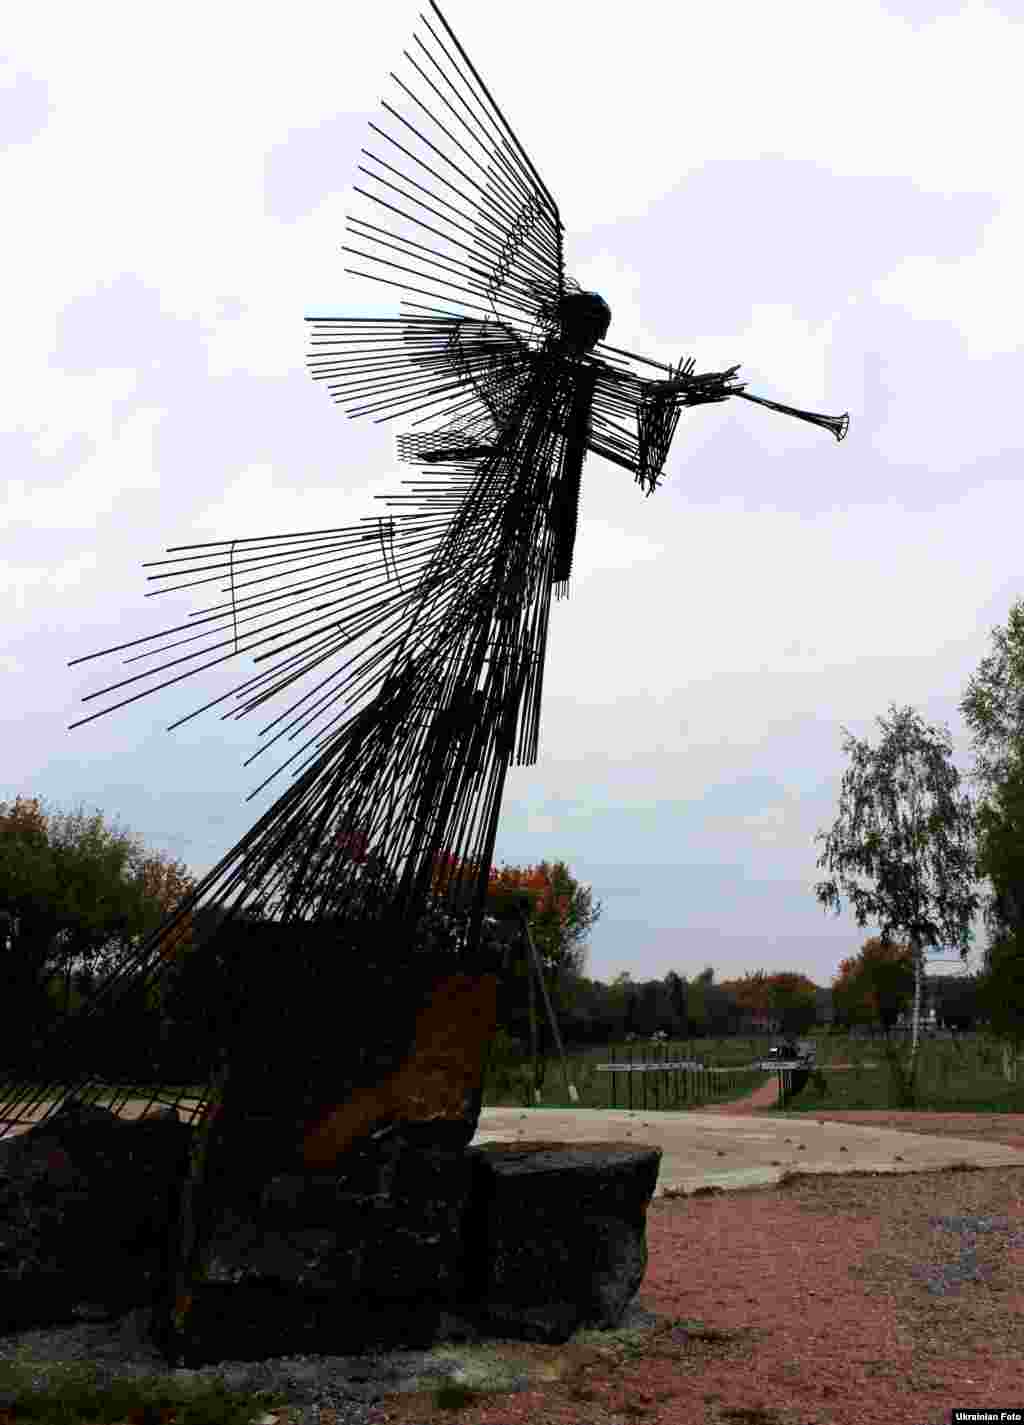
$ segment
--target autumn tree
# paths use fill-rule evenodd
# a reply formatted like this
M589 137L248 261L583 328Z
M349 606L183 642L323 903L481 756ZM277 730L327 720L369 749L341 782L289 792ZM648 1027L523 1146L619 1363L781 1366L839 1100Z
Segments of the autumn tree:
M850 1028L856 1025L874 1025L879 1019L879 1009L874 994L858 972L858 966L855 957L848 957L840 961L837 973L832 982L832 994L834 1021L837 1027Z
M747 972L743 977L722 982L732 993L736 1003L743 1015L768 1015L771 1011L769 977L763 969L756 972Z
M801 972L783 971L769 976L769 1000L772 1011L780 1022L783 1033L790 1035L803 1033L815 1024L817 1010L816 1006L815 985Z
M751 1014L770 1015L787 1035L799 1033L813 1025L817 1015L816 986L800 972L782 971L769 974L763 970L748 972L741 978L722 982L721 988L730 995L736 1007L737 1029L746 1016Z
M531 935L546 971L556 983L564 977L582 977L589 948L588 938L601 913L601 905L594 906L591 887L580 885L564 861L543 862L524 867L506 865L491 868L486 906L491 914L501 914L513 908L516 895L525 894L529 902L528 919ZM436 865L433 888L440 897L446 894L450 881L461 872L451 853L443 853ZM475 868L469 865L461 871L470 887Z
M884 734L877 750L847 735L844 750L853 754L853 766L844 774L839 817L825 840L825 850L817 865L839 873L839 884L831 877L815 885L816 896L825 908L841 909L840 886L853 904L859 925L866 925L868 917L881 921L881 940L888 945L898 930L910 939L915 977L912 1042L906 1093L912 1097L914 1066L919 1036L924 946L957 945L964 959L968 953L971 921L980 900L970 888L975 876L974 814L968 799L956 797L960 776L950 761L951 737L926 727L910 706L898 712L891 706L891 722L878 718ZM866 891L851 878L855 871L874 881L874 888Z
M880 1022L887 1032L895 1025L900 1014L912 1004L915 985L914 961L912 947L907 943L884 943L880 937L872 937L865 942L857 956L842 960L832 985L834 1001L846 1023L873 1024Z
M491 916L505 916L514 911L519 901L526 907L529 930L541 963L549 990L560 1003L562 992L583 972L589 947L586 941L603 908L593 905L592 888L579 884L564 861L542 862L536 865L523 867L508 865L491 868L486 908ZM437 860L433 885L435 893L442 898L448 893L450 882L460 874L460 867L447 852ZM470 887L475 868L469 865L461 873ZM520 959L515 973L519 979L525 979L525 962Z
M506 971L499 987L499 1021L505 1029L517 1030L527 1023L534 1071L534 1097L539 1100L555 1029L549 1019L562 1017L572 1002L572 983L585 963L587 934L601 912L593 906L590 888L580 886L562 861L526 867L505 866L489 868L483 935L490 945L497 939L506 944ZM455 919L464 940L468 932L479 870L473 862L461 862L447 848L435 856L431 886L442 921ZM521 916L525 915L529 942L520 933ZM534 950L539 961L540 979L534 961ZM507 934L494 927L504 924Z
M104 824L102 815L46 813L37 799L17 798L13 804L0 803L0 899L14 916L17 930L5 953L12 1002L18 1002L21 1049L32 1045L54 1010L48 994L56 978L62 981L63 1015L70 1013L73 972L78 969L77 988L88 994L98 969L108 963L117 949L150 932L193 884L184 866L148 852L138 839ZM187 941L188 925L183 922L167 954Z
M600 905L594 906L591 888L580 884L563 860L524 867L501 866L495 881L495 894L499 899L504 891L525 890L531 900L527 925L542 968L541 994L546 996L559 1020L573 1004L573 982L581 976L586 963L588 935L602 912ZM524 956L513 960L507 1013L515 1014L516 994L521 998L525 975L531 1038L535 1044L535 1095L541 1091L554 1038L546 1016L533 998L534 980Z

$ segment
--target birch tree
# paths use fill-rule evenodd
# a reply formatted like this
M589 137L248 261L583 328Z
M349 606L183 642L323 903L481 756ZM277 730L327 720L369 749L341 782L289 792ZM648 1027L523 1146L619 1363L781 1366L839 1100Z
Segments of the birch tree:
M895 932L910 942L915 976L909 1079L912 1083L919 1036L925 946L957 947L965 960L969 950L971 921L980 903L972 888L975 874L975 818L970 799L957 795L961 775L950 761L951 735L928 727L910 706L898 711L890 705L890 721L877 718L884 734L877 750L847 734L843 749L854 758L843 779L839 815L829 835L819 832L815 840L825 839L825 851L816 864L838 874L815 884L816 897L826 907L841 911L840 887L852 904L860 927L871 919L879 922L881 944L890 946ZM850 873L858 873L875 883L871 890L857 884Z

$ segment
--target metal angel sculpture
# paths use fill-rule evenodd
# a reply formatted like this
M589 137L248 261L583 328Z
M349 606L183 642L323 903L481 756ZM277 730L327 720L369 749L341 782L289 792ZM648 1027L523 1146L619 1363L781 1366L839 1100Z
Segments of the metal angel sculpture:
M228 920L255 914L276 925L330 924L321 956L364 944L367 923L393 946L413 944L438 903L462 915L461 951L469 964L480 945L503 788L509 767L536 761L550 600L569 591L583 463L590 453L628 470L647 495L656 490L682 410L738 396L845 437L848 420L780 405L745 392L737 370L696 373L692 357L670 367L607 344L610 306L565 275L559 207L434 0L408 59L409 82L394 76L405 112L385 102L390 131L377 125L355 188L365 215L349 217L348 271L402 293L400 315L387 318L312 318L311 372L354 417L409 421L397 440L398 456L423 472L410 493L385 497L393 512L352 526L173 547L152 592L220 584L219 599L184 625L88 656L130 651L126 664L171 656L86 698L121 696L74 727L246 653L260 671L190 715L236 699L223 719L265 708L301 678L312 680L300 698L263 727L272 743L308 736L273 776L301 758L293 783L143 944L126 949L77 1019L83 1022L124 985L156 984L185 921L201 904L230 905ZM16 1085L0 1112L0 1137L58 1090L46 1112L99 1093L107 1082L69 1021L62 1042L82 1045L77 1072L36 1094ZM221 1053L190 1115L209 1114L254 1023L243 958L233 971L241 1006L217 1021ZM159 1081L148 1102L180 1106L186 1092Z

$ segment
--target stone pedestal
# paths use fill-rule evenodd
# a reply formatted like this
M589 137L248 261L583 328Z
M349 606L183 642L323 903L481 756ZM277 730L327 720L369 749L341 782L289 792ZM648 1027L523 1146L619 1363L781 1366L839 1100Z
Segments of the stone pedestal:
M645 1211L656 1185L661 1150L623 1145L520 1144L441 1149L427 1141L428 1125L398 1125L346 1152L331 1174L278 1174L217 1210L207 1279L194 1285L184 1365L197 1367L224 1359L253 1360L285 1354L355 1354L493 1337L560 1342L581 1326L616 1327L642 1280L646 1262ZM93 1108L0 1145L0 1331L13 1332L89 1319L118 1319L138 1307L146 1314L151 1339L162 1344L160 1313L149 1311L164 1285L168 1231L193 1129L170 1119L134 1123Z
M271 1283L286 1279L301 1291L337 1293L347 1279L356 1298L363 1294L362 1280L388 1270L370 1248L375 1272L363 1274L358 1267L360 1245L338 1258L338 1242L359 1244L367 1233L380 1233L380 1247L404 1248L416 1262L452 1255L448 1239L456 1237L466 1195L457 1182L467 1169L459 1157L475 1134L482 1100L486 1056L497 1021L497 976L454 970L451 958L418 954L399 966L392 957L354 964L344 1003L324 1004L330 978L322 972L291 990L287 1000L299 1037L272 1057L263 1041L273 1022L269 993L256 995L261 1021L247 1024L232 1046L228 1075L201 1178L185 1201L196 1231L171 1252L188 1265L168 1281L172 1289L157 1313L154 1337L169 1357L185 1362L207 1353L214 1324L199 1303L198 1286L238 1285L255 1298ZM275 1278L259 1239L264 1230L281 1247L275 1224L267 1219L265 1197L323 1195L323 1184L311 1188L312 1178L334 1178L337 1198L332 1215L316 1224L328 1232L310 1281L293 1255ZM250 965L251 979L284 971L273 927L263 936L245 930L261 958ZM437 1201L416 1212L404 1182L419 1183L421 1195L437 1191ZM438 1262L427 1275L443 1298L448 1290ZM391 1220L371 1218L376 1201L396 1207ZM302 1232L309 1214L300 1204L299 1219Z
M249 1360L281 1354L356 1354L393 1349L426 1349L443 1340L494 1338L563 1343L580 1327L617 1327L641 1284L647 1264L645 1213L656 1186L661 1150L624 1144L494 1144L449 1153L419 1146L397 1128L390 1137L388 1191L381 1191L381 1148L350 1149L331 1175L281 1175L268 1184L257 1202L240 1202L220 1213L204 1282L195 1285L184 1364L196 1368L222 1359Z
M644 1213L655 1188L661 1152L622 1145L470 1145L478 1126L487 1053L497 1018L497 975L469 974L424 957L400 969L384 955L333 977L347 997L327 993L331 978L284 996L277 1020L270 992L253 995L254 1014L234 1049L223 1097L209 1140L172 1113L146 1122L119 1119L102 1108L69 1113L0 1147L0 1330L72 1320L82 1302L119 1314L151 1305L152 1340L187 1366L301 1353L345 1354L426 1345L464 1333L565 1341L579 1325L615 1325L639 1285L646 1265ZM182 1285L173 1272L183 1201L200 1227L201 1267ZM190 1153L208 1142L207 1170L193 1200L183 1190ZM288 965L271 954L250 966L250 990L263 974L265 992Z

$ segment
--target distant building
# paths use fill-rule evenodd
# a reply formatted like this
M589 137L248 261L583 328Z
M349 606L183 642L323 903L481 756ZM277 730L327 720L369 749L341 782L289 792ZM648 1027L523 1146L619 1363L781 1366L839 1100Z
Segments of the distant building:
M946 981L964 979L970 977L963 962L940 962L925 969L922 987L921 1022L932 1027L941 1026L942 1020L941 986ZM912 1024L913 1010L911 1008L898 1016L897 1023L901 1025L908 1025Z

